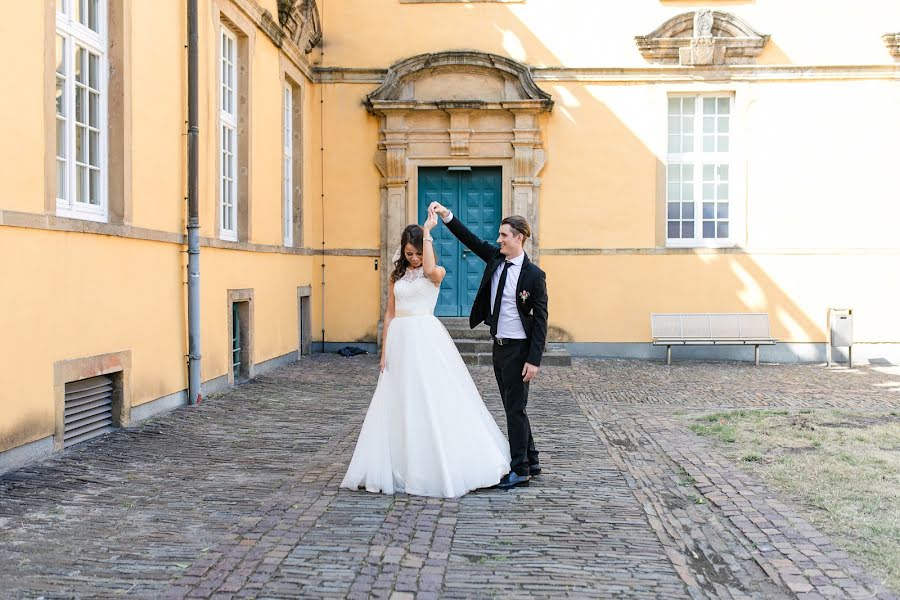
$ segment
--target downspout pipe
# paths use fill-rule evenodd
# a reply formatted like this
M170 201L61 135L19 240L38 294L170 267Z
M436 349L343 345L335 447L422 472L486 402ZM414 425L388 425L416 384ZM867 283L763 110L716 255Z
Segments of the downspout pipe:
M201 392L200 283L199 197L198 176L198 144L199 140L198 111L198 19L197 0L187 0L188 58L187 70L188 112L188 133L187 137L188 179L187 199L188 213L187 223L188 255L187 276L188 296L188 405L197 405L202 401Z

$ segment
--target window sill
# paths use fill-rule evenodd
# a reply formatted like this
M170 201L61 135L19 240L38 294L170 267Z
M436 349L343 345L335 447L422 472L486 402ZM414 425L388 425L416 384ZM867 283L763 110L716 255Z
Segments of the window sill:
M664 248L671 249L734 249L741 248L742 244L733 240L711 241L702 241L692 240L683 242L667 240Z
M59 207L57 207L56 216L65 218L88 221L102 223L108 223L108 215L104 212L93 212L67 209Z

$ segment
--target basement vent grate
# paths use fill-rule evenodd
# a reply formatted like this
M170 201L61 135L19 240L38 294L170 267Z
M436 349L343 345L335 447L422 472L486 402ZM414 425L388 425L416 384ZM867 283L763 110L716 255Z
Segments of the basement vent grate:
M112 402L114 387L113 380L105 376L99 376L65 384L64 437L63 447L68 447L98 436L113 430Z

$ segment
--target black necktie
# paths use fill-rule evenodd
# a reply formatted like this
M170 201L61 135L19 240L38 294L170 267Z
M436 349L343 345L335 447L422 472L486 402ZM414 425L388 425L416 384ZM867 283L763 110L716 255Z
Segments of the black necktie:
M503 293L507 277L507 272L513 264L511 261L506 261L497 286L496 293L493 306L490 332L493 337L496 337L498 328L499 317Z

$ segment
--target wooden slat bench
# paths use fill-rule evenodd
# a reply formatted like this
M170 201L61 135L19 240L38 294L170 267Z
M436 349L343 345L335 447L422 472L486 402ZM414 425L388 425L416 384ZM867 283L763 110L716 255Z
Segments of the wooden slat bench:
M667 347L667 364L671 364L672 346L679 345L754 345L755 364L759 366L759 345L773 345L778 341L770 336L768 313L651 313L651 325L653 344Z

